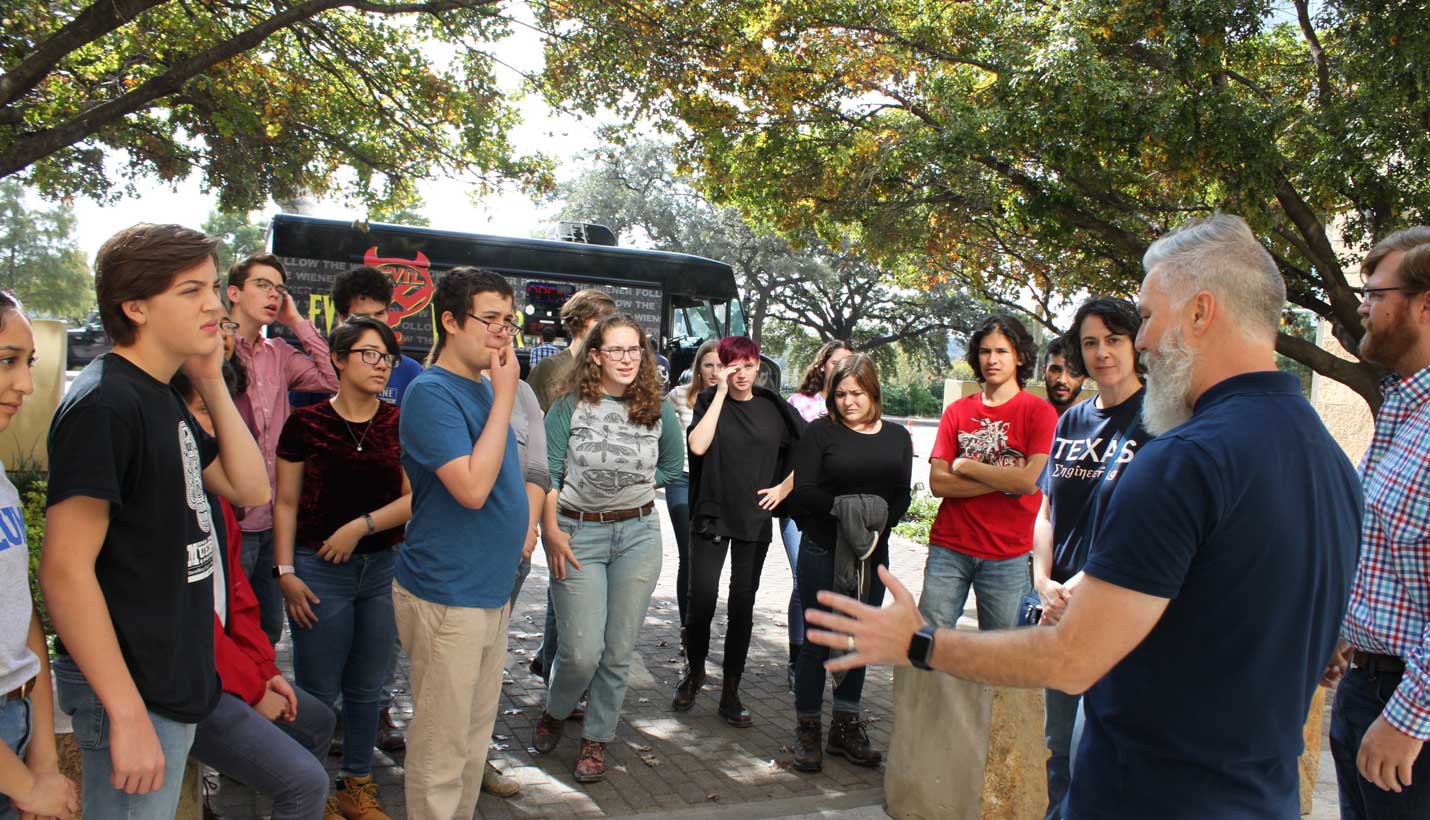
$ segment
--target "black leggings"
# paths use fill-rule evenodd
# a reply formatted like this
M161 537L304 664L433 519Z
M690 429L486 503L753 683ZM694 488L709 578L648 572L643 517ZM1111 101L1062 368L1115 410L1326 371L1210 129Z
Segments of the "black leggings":
M743 674L752 633L754 604L762 570L769 544L722 538L711 539L692 532L689 546L690 580L687 620L687 654L692 669L702 669L710 647L711 625L716 609L719 582L727 551L731 554L731 573L728 597L728 626L724 650L723 673L727 678Z

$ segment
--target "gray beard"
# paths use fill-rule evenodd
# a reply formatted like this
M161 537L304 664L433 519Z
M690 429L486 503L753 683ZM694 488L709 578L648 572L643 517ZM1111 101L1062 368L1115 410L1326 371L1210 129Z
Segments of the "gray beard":
M1190 391L1193 367L1196 360L1196 354L1184 344L1179 328L1164 334L1154 349L1142 356L1148 368L1146 392L1142 408L1143 424L1155 436L1159 436L1186 422L1192 416L1192 408L1187 400Z

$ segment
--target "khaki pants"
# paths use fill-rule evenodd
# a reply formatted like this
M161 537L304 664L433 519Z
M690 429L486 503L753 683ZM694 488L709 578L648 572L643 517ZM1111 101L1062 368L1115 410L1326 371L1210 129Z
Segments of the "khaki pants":
M399 639L410 660L410 680L415 713L407 732L405 795L409 820L466 820L475 814L489 744L496 716L507 649L509 606L493 609L446 606L419 599L394 581L393 599Z

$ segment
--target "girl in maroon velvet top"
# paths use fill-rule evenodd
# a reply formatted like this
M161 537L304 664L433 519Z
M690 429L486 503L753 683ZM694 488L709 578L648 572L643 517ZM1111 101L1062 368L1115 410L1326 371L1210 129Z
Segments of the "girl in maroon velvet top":
M401 467L397 407L378 401L401 354L396 339L385 322L357 316L333 330L329 344L340 387L334 399L293 411L279 438L274 533L280 587L284 595L291 629L296 683L331 707L343 696L343 754L334 813L357 817L378 807L371 777L372 751L378 735L380 692L396 636L391 592L396 550L411 512L411 489Z

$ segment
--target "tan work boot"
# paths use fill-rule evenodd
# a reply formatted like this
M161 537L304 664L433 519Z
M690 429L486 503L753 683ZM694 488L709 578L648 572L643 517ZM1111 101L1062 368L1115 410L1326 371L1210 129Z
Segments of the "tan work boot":
M347 820L389 820L377 798L378 788L370 776L362 777L349 776L340 780L335 800L342 815Z
M323 820L346 820L337 802L336 797L329 797L326 802L323 816Z
M513 778L502 775L489 760L485 765L481 787L482 791L504 798L516 796L520 791L520 784Z

